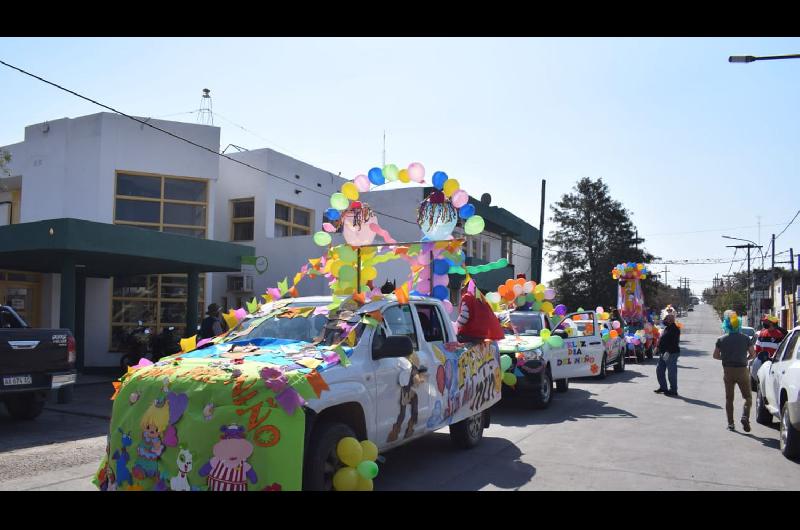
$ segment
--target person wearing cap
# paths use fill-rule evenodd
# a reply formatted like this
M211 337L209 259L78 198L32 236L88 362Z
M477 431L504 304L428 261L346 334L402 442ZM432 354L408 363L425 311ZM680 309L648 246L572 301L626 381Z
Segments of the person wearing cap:
M219 307L216 303L213 303L208 306L207 313L208 316L203 319L200 329L200 338L202 339L215 337L227 331L228 327L224 320L220 318Z
M778 318L773 315L766 315L762 320L762 329L759 333L755 345L755 352L762 364L768 359L771 359L785 335L778 327Z
M717 339L713 358L722 361L726 403L726 412L729 430L735 431L733 408L733 403L735 388L738 385L745 403L741 419L742 426L745 432L750 432L749 414L752 402L752 392L747 364L748 360L756 356L749 337L741 332L741 323L736 311L729 310L725 312L722 327L725 334Z

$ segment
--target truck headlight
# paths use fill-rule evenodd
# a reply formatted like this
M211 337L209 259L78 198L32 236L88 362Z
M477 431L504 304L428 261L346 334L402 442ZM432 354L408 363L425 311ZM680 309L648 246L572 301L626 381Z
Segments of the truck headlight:
M543 360L543 353L539 348L534 350L530 350L523 352L524 357L526 361L537 360Z

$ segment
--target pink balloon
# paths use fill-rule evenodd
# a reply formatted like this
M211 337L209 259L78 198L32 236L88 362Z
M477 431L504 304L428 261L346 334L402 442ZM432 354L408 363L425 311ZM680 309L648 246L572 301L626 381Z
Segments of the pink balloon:
M555 297L555 290L551 288L549 288L545 290L544 295L545 299L548 300L553 300Z
M332 233L336 232L336 228L330 223L325 222L327 223L323 223L322 227L325 232Z
M424 181L425 169L423 165L416 162L409 165L407 169L409 177L412 181L420 183Z
M366 175L359 175L354 178L354 182L359 192L368 192L370 188L370 181Z
M463 206L469 201L469 196L464 190L460 189L453 193L451 200L453 207L459 208Z
M445 274L441 275L434 274L434 286L448 286L449 282L449 275Z
M620 328L620 322L615 320L612 324L612 328L615 329L615 330Z

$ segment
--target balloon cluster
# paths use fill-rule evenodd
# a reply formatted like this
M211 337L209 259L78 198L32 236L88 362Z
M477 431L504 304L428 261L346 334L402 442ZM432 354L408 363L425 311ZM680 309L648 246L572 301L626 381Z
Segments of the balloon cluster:
M556 309L552 302L556 295L555 290L541 283L537 284L534 280L527 281L523 278L509 279L503 284L499 285L497 291L485 294L487 301L498 311L502 301L507 306L513 305L518 309L529 306L532 311L541 311L549 315L553 314ZM566 306L559 305L562 311L561 316L566 313Z
M336 491L373 491L373 479L378 475L378 467L375 461L378 456L378 448L373 442L366 440L360 442L354 437L344 437L338 443L336 449L338 458L345 466L338 470L333 477L333 486Z
M632 280L634 279L638 280L645 279L650 272L646 267L646 264L629 262L616 265L612 270L612 277L616 280L622 279L625 280Z

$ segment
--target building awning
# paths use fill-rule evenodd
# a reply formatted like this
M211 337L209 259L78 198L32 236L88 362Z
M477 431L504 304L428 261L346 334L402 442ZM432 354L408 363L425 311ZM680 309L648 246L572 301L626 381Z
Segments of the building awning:
M255 255L254 247L161 232L136 227L109 224L69 218L61 218L0 227L0 268L38 272L61 273L64 260L68 259L88 277L108 277L117 275L200 272L232 272L241 270L241 257Z

